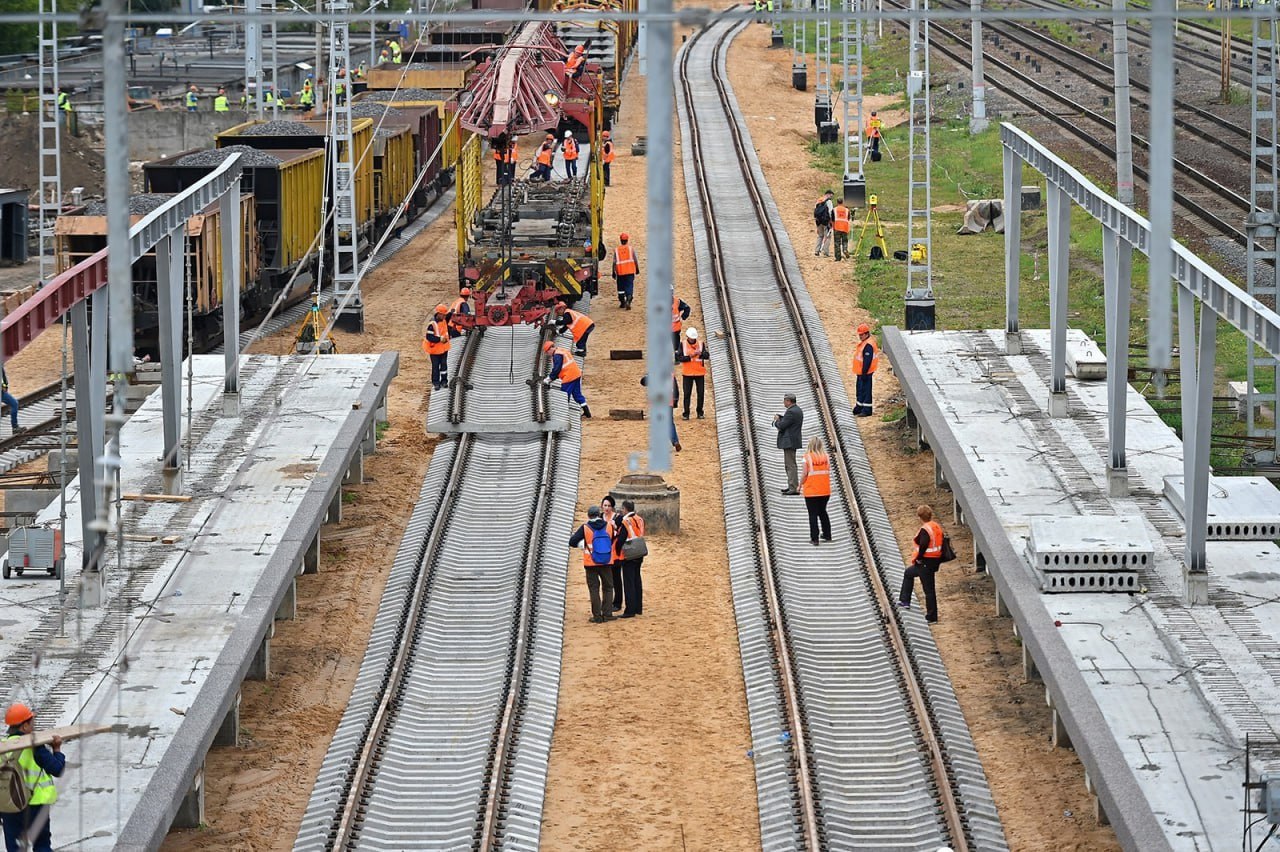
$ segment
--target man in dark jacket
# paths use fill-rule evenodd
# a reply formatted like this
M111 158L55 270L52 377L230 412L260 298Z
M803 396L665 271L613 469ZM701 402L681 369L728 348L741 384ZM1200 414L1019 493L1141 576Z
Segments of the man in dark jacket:
M583 561L592 609L592 623L603 623L613 619L612 606L614 595L611 564L615 547L614 538L602 514L600 507L592 505L588 510L588 521L574 532L569 542L570 548L583 547Z
M789 485L780 492L786 495L799 495L799 478L796 460L796 452L802 445L801 433L803 418L803 412L797 404L795 395L789 393L784 396L784 412L773 416L773 424L778 431L777 446L783 450L785 467Z
M49 809L58 797L53 778L62 776L65 766L65 757L61 751L62 739L54 735L49 746L24 749L17 755L16 762L29 792L27 807L16 813L1 813L6 852L18 852L22 839L28 839L32 852L51 852L51 834L49 822ZM34 733L34 714L25 704L14 703L6 711L5 720L8 730L5 739L13 739Z

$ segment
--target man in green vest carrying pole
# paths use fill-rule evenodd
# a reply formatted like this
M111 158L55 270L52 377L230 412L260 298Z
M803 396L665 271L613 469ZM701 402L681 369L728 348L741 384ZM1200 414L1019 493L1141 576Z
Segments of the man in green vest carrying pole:
M24 837L30 844L31 852L51 852L51 834L48 811L58 798L54 778L61 776L65 768L65 757L61 752L62 738L54 736L50 745L23 749L13 758L12 753L0 756L0 782L7 788L0 792L0 800L9 805L13 805L9 784L15 768L27 798L24 807L14 812L0 811L0 821L2 821L6 852L17 852ZM13 703L5 713L5 723L8 727L6 741L34 733L34 714L25 704Z

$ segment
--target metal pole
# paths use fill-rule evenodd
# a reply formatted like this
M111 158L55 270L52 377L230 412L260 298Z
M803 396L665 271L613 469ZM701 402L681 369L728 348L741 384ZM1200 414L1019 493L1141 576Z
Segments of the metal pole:
M270 73L273 96L272 101L272 120L278 118L280 106L280 88L278 84L278 75L279 63L277 29L274 19L269 28L269 33L271 48L271 66ZM276 9L275 0L265 0L264 7L269 8L273 14Z
M246 0L245 10L247 17L245 27L246 50L245 55L245 81L246 91L252 90L254 102L253 109L258 119L264 118L264 98L261 47L261 24L257 16L261 13L260 0Z
M1048 191L1047 208L1050 302L1051 347L1051 373L1049 411L1050 417L1065 417L1067 412L1065 355L1067 331L1070 225L1072 202L1066 191L1058 187L1049 187Z
M647 111L648 152L646 156L648 244L647 313L647 393L650 410L648 469L652 471L669 471L671 459L670 433L672 427L671 384L668 380L674 373L674 359L670 328L670 310L674 289L673 230L670 213L673 203L673 115L669 106L674 93L673 54L674 27L670 19L664 18L647 23L645 48L648 55L647 102L652 108ZM648 0L648 12L669 17L673 8L673 0Z
M792 22L792 87L802 92L807 89L806 47L807 23L804 19ZM808 0L792 0L792 11L800 12L804 11Z
M1151 74L1150 92L1149 167L1148 207L1150 212L1152 250L1149 257L1148 363L1155 371L1153 383L1160 394L1168 382L1165 373L1172 364L1172 301L1173 173L1174 106L1173 73ZM1151 68L1172 69L1174 60L1173 17L1172 0L1152 0Z
M1134 203L1134 188L1131 122L1131 104L1126 19L1118 16L1113 21L1113 52L1116 147L1117 200L1131 207ZM1113 10L1123 13L1126 7L1127 0L1113 0Z
M648 77L647 66L648 25L644 16L649 10L649 0L639 0L638 8L641 18L638 24L636 45L639 73L642 76Z
M913 15L909 21L909 72L913 73L919 69L919 42L918 33L919 23L917 18ZM919 7L919 0L911 0L910 4L910 8L913 13L918 11Z
M1019 310L1021 247L1021 197L1022 161L1010 148L1004 147L1003 152L1005 270L1006 300L1006 353L1010 355L1021 354Z
M92 371L88 300L80 300L71 307L73 343L73 365L76 394L78 437L77 463L80 486L79 505L84 557L90 553L89 545L95 539L91 526L97 515L96 460L96 442L92 433L93 425L101 423L103 414L101 407L94 411L94 404L98 397L89 390L95 385L100 385L105 377Z
M1103 255L1106 321L1105 326L1106 334L1109 456L1107 473L1110 496L1126 496L1128 492L1126 451L1127 383L1130 307L1130 284L1132 249L1113 229L1103 227Z
M981 12L982 0L971 0L971 9L974 14L971 24L972 86L973 90L972 113L970 124L970 134L982 133L988 126L985 103L985 83L984 79L982 25L978 16Z
M239 334L241 249L240 216L240 190L238 182L219 199L221 235L223 298L224 352L225 363L224 390L226 394L238 394Z
M156 257L163 439L163 472L167 493L181 493L181 483L177 474L182 469L181 436L181 365L182 308L185 276L185 226L159 242L156 248Z

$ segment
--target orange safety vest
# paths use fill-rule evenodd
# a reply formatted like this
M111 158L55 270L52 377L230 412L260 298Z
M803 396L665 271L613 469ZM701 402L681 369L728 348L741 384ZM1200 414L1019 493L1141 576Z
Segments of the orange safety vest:
M805 457L808 473L802 485L802 494L806 497L830 496L831 492L830 477L830 460L826 454L807 453Z
M834 213L833 228L836 232L849 233L851 228L851 214L849 209L842 203L835 208Z
M621 275L633 275L637 273L638 269L634 251L630 245L619 245L615 250L615 261L616 274Z
M679 307L679 298L673 296L672 311L672 332L680 332L682 325L682 319Z
M930 542L923 555L926 559L936 559L941 558L943 550L943 545L944 533L940 524L935 521L930 521L922 524L922 529L928 532L930 538Z
M855 348L854 356L852 362L852 373L855 375L864 375L863 365L865 348L869 346L873 352L869 369L865 371L865 374L872 374L877 370L879 357L879 351L873 338L869 338L865 341L859 341Z
M623 517L622 523L627 529L629 538L636 538L644 536L644 522L642 517L634 513L632 513Z
M587 331L589 329L594 326L594 322L587 316L570 309L565 311L565 316L569 318L569 328L574 343L578 342Z
M536 162L541 165L548 166L552 165L554 145L544 142L539 151L536 158Z
M608 141L604 141L602 148L602 162L605 164L611 164L614 160L614 150L612 140Z
M447 323L443 320L433 320L428 325L428 329L433 329L436 335L440 338L440 342L431 342L424 337L422 345L423 351L429 355L439 355L448 352L450 348Z
M562 357L562 366L558 378L562 384L570 382L581 378L582 372L572 353L565 349L557 346L551 356L558 354Z
M703 354L704 344L700 341L692 346L687 339L682 342L683 355L692 360L680 363L682 376L705 376L707 372Z
M575 161L578 157L578 146L576 141L572 136L564 140L563 149L563 156L566 161Z
M872 138L877 138L881 137L881 128L882 122L879 118L868 120L868 126L867 135Z
M576 52L570 53L566 60L565 67L567 73L572 74L585 60L584 54Z
M461 311L462 306L467 303L465 299L460 296L450 305L450 316L455 317L462 316ZM460 326L451 318L448 323L451 328L460 330Z
M588 524L583 524L584 540L585 548L583 552L583 557L584 567L591 567L601 565L608 565L612 562L597 563L592 555L593 551L593 541L597 531ZM612 538L611 531L611 525L607 522L604 530L599 531L599 534L608 535Z

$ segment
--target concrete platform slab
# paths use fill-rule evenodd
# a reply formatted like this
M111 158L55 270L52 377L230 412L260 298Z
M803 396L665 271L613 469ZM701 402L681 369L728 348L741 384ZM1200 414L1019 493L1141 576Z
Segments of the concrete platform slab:
M1127 849L1223 850L1240 848L1244 737L1274 738L1280 728L1280 551L1272 542L1210 541L1209 605L1188 608L1182 601L1183 523L1164 491L1166 478L1182 475L1181 441L1136 391L1128 390L1128 495L1112 497L1107 479L1106 386L1069 377L1065 417L1050 416L1048 331L1024 331L1021 355L1005 355L1003 331L903 333L887 328L883 340L911 409L975 538L975 544L995 582L1001 608L1013 616L1031 667L1039 672L1063 733L1080 756L1103 811ZM1134 594L1074 593L1045 594L1025 555L1032 525L1088 517L1139 522L1152 546L1152 560L1137 567L1140 587Z
M347 470L375 422L399 363L395 354L300 357L246 356L243 363L238 413L224 414L221 355L195 358L189 465L184 477L189 503L124 502L121 523L123 533L157 535L156 542L109 543L103 606L78 609L83 544L80 539L78 480L69 489L66 593L54 581L12 580L0 586L0 653L7 662L0 673L4 695L32 702L45 725L96 722L117 725L117 732L74 743L67 748L69 766L52 821L55 847L87 850L156 848L179 812L190 814L199 797L186 797L200 777L205 753L215 739L235 739L224 724L234 709L241 684L269 644L274 622ZM124 427L121 438L123 492L155 493L161 483L161 402L155 394ZM57 519L56 501L40 520ZM177 536L176 544L163 544L160 536Z

